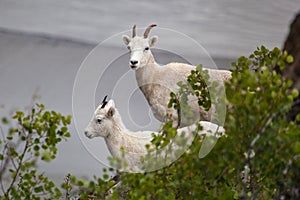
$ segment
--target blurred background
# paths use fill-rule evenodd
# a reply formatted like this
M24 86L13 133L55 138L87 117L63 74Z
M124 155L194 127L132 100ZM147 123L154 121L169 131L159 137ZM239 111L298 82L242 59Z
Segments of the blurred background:
M13 110L25 108L32 104L33 95L41 96L37 101L45 104L48 109L52 109L65 114L73 114L72 103L73 90L80 67L90 62L100 70L94 76L99 76L92 99L93 105L84 104L75 111L79 114L76 119L82 123L75 128L75 121L70 128L72 138L60 145L57 159L50 163L39 163L43 171L57 182L62 182L65 175L70 173L79 177L91 177L102 173L101 168L107 164L106 158L109 154L103 139L99 138L92 141L82 137L83 128L88 122L97 103L107 94L113 97L127 127L134 130L140 129L157 130L160 124L154 120L147 103L136 86L134 72L129 69L128 62L129 56L121 37L122 33L131 34L130 30L133 24L137 24L138 28L144 28L153 22L159 26L152 30L150 35L158 35L159 39L154 52L158 62L164 64L171 61L188 62L196 65L201 63L205 65L215 64L219 68L229 68L231 62L236 60L241 55L249 55L257 46L264 45L268 48L282 47L289 30L289 25L299 10L300 6L300 0L255 0L251 1L235 0L220 0L206 1L200 0L183 1L175 0L171 2L155 0L151 1L125 1L67 0L0 0L0 117L9 115ZM183 42L178 42L177 37L173 37L163 30L172 30L180 32L192 41L196 42L202 46L202 51L211 57L214 62L204 62L200 53ZM102 64L106 58L112 58L109 65ZM170 53L175 49L181 49L180 54ZM161 44L165 46L163 50L159 50ZM140 29L137 33L142 34L144 29ZM84 78L80 83L85 83ZM86 82L90 81L86 76Z

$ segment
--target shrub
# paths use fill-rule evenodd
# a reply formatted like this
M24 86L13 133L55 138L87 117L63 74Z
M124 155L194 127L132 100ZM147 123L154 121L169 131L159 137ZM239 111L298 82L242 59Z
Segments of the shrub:
M17 111L13 117L14 121L10 122L7 118L2 118L2 124L7 127L8 132L3 140L0 140L1 147L0 160L1 165L0 172L0 181L2 194L1 199L56 199L62 195L60 189L42 173L37 168L37 162L40 160L47 162L49 162L55 158L58 150L56 145L62 141L62 140L71 137L67 127L71 122L71 116L64 116L61 114L54 111L46 111L44 105L40 104L36 104L31 110L28 115L21 111Z

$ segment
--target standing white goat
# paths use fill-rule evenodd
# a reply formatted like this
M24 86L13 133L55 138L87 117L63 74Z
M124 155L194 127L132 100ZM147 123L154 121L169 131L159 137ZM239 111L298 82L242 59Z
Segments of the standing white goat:
M191 70L195 70L195 66L181 63L171 63L164 65L157 64L150 49L156 42L159 37L155 36L148 38L149 33L151 29L157 25L151 24L145 31L143 37L136 36L136 25L133 26L133 33L131 39L128 35L123 35L123 40L130 52L130 58L129 65L135 72L137 83L142 92L146 98L150 106L155 117L162 122L166 121L167 114L172 117L175 124L178 120L177 111L172 108L168 108L168 103L170 99L170 91L176 93L179 89L177 84L179 81L186 82L186 78L190 74ZM211 113L214 108L212 104L212 108L209 112L199 107L196 97L192 97L189 97L189 105L192 109L194 121L203 120L211 121ZM207 70L211 81L216 81L222 84L225 81L231 78L231 72L226 70L221 70L207 69L203 68L203 70ZM191 124L182 118L181 127Z
M100 137L104 137L106 143L109 150L113 157L117 158L122 161L126 162L129 167L120 169L133 172L140 172L145 170L141 162L141 156L146 156L147 154L146 144L150 144L152 139L152 133L156 134L160 134L152 131L142 131L134 132L127 129L124 125L118 111L115 107L114 101L110 99L107 103L106 96L102 102L95 111L93 116L86 129L85 130L85 135L89 138ZM219 134L225 134L224 128L217 125L209 122L201 121L200 124L203 128L198 134L214 135ZM178 148L183 148L184 152L186 149L192 142L194 137L191 137L193 131L195 131L197 127L196 125L192 125L192 126L181 128L177 130L177 134L181 135L184 133L188 139L186 144ZM121 147L125 153L124 157L122 157Z

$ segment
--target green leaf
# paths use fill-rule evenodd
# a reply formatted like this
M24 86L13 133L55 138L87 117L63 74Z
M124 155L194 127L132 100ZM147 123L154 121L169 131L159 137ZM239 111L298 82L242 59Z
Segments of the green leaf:
M52 159L52 154L50 152L45 150L42 154L41 159L42 160L46 162L50 162Z
M3 124L9 124L9 122L7 118L5 117L3 117L2 120L1 120Z
M286 62L289 63L293 63L294 61L293 56L289 55L288 55L286 59Z
M202 71L202 66L203 68L202 64L200 64L196 67L196 71Z
M298 97L299 93L297 89L293 89L291 94L293 94L291 95L295 98Z
M300 152L300 142L298 141L296 142L295 143L293 147L295 154L299 154Z
M40 149L39 145L35 145L33 149L35 150L33 151L39 151Z
M34 192L39 193L43 191L43 187L41 186L36 187L34 188Z
M70 138L71 136L70 132L66 132L64 135L64 137Z
M298 121L299 123L300 119L300 115L299 113L296 117L296 121Z

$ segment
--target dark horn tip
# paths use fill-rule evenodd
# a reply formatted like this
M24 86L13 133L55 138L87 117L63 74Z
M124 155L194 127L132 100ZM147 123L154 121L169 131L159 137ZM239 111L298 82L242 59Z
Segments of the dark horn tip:
M101 109L102 108L104 108L108 102L107 103L106 99L108 95L106 95L103 100L102 103Z
M106 101L108 95L107 94L104 98L103 102Z
M104 101L105 103L108 95L106 95L103 100L102 103L103 105Z

